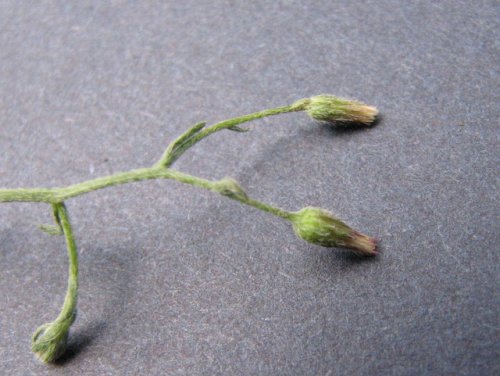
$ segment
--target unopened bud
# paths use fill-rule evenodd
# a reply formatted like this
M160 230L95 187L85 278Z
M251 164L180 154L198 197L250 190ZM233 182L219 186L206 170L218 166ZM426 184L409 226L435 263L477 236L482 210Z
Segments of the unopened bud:
M76 313L74 313L66 319L57 320L51 323L48 323L41 326L35 331L32 337L32 350L37 358L46 363L52 362L56 360L66 351L69 329L76 317Z
M367 105L357 101L340 98L330 95L320 95L298 101L293 106L298 108L302 108L314 119L319 121L334 122L348 122L359 123L367 125L373 123L379 111L375 107Z
M213 190L227 197L240 200L245 200L249 198L246 193L236 180L228 177L225 177L214 184Z
M377 254L376 243L375 239L355 231L331 213L323 209L312 207L307 207L297 212L293 213L291 220L295 232L297 236L310 243L326 247L345 247L363 255L372 256Z

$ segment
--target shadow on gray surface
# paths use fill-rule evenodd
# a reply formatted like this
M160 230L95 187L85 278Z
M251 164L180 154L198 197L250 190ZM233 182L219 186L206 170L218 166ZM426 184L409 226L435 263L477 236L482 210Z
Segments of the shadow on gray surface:
M368 263L372 263L376 262L380 260L382 251L378 245L378 254L375 256L367 257L353 252L347 249L339 248L329 248L328 250L329 252L322 253L318 256L319 262L323 263L327 267L335 267L335 269L343 268L347 268L358 265Z
M298 122L294 129L289 132L288 136L277 139L259 154L255 158L255 162L248 168L239 172L243 178L242 182L245 183L250 180L248 176L252 176L254 171L258 171L264 168L264 165L274 159L277 163L281 163L284 167L295 152L296 153L302 150L310 144L317 145L321 142L328 142L325 138L333 138L344 136L348 137L355 134L368 131L376 127L383 122L383 115L378 115L372 125L368 126L360 124L344 123L340 122L332 123L320 122L311 120L305 125L300 126Z
M68 341L68 345L65 353L58 359L56 361L53 365L59 366L63 366L69 363L85 350L95 339L95 338L101 334L106 327L106 321L99 321L92 324L85 325L87 326L75 332L71 331Z
M379 254L374 257L367 257L356 254L349 250L338 248L321 248L313 246L305 256L301 267L307 275L314 279L322 281L328 281L332 278L339 280L350 280L350 275L357 275L360 269L375 267L378 263L383 262L383 251L379 250Z
M324 138L324 133L327 133L328 135L333 137L343 135L348 135L369 130L374 128L383 122L383 115L379 114L371 125L367 125L355 123L347 122L337 122L333 123L321 122L316 122L316 131L309 129L308 132L311 133L320 133Z

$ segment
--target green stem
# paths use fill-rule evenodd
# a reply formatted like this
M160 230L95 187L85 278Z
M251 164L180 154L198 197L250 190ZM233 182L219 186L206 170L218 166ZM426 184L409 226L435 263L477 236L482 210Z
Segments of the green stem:
M246 122L266 117L295 111L299 110L294 106L284 106L253 113L245 115L217 123L209 127L204 129L195 135L189 140L187 144L186 149L192 146L206 137L214 133L224 129L230 129Z
M214 133L224 129L241 130L237 125L253 120L284 113L304 110L304 106L296 103L292 105L273 108L223 121L206 128L204 123L196 124L175 140L169 145L158 162L150 168L142 168L98 178L61 188L47 189L43 188L23 189L0 189L0 202L44 202L54 204L61 203L70 198L107 187L139 181L162 178L174 180L206 189L215 191L214 182L176 171L169 168L185 151L203 139ZM283 218L289 218L290 213L286 211L252 199L240 197L230 197L236 200L259 209L273 214Z
M78 288L78 257L76 244L67 211L64 202L53 204L57 209L61 227L62 227L66 242L69 262L69 269L68 286L67 291L61 312L55 322L62 321L72 321L76 311Z
M214 133L224 129L231 129L241 131L237 126L246 122L259 119L270 116L291 112L300 111L304 110L304 107L296 104L293 105L285 106L269 109L222 121L202 130L202 123L196 125L190 129L182 136L178 139L183 138L182 143L176 151L176 153L172 153L170 146L165 152L155 166L158 167L170 167L185 151L206 137Z
M240 200L236 198L233 198L241 202L259 209L270 213L282 218L286 219L290 219L293 215L294 214L290 212L264 203L253 199L248 198L247 200Z
M65 352L70 328L76 317L76 312L78 289L78 258L76 245L66 208L63 202L52 204L56 219L56 222L62 229L66 242L69 261L69 274L67 291L61 311L57 318L52 322L41 325L37 328L32 337L32 350L38 358L44 362L52 362Z
M216 182L204 179L175 170L158 167L150 167L123 172L108 176L86 181L63 188L41 189L6 189L0 190L0 202L45 202L57 205L68 199L88 193L97 190L112 186L152 179L169 179L188 184L216 192ZM289 212L249 198L231 197L233 199L283 218L289 218Z
M52 203L57 201L55 197L55 189L32 188L28 189L21 188L17 189L0 189L0 202L41 202Z

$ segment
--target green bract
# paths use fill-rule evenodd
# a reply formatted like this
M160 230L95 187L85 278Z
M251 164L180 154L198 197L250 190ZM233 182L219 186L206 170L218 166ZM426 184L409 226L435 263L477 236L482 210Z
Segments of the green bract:
M308 242L325 247L336 247L343 244L344 241L348 239L349 235L352 231L348 226L327 211L319 208L307 207L295 213L291 220L294 230L299 237Z
M294 213L290 219L297 236L310 243L326 247L343 247L352 249L357 252L366 255L376 255L376 241L372 238L355 231L331 213L321 208L307 207L299 211Z
M358 123L366 125L369 125L373 123L379 111L375 107L366 105L360 102L345 99L330 95L319 95L310 98L303 103L304 108L312 118L319 121L334 122L341 122Z

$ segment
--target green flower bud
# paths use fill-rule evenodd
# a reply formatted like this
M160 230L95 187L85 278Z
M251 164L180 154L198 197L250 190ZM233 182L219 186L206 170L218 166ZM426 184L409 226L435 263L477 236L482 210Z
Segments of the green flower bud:
M297 236L310 243L326 247L342 247L349 248L360 254L371 256L377 254L376 243L375 239L362 234L354 230L337 218L331 213L323 209L312 207L306 207L295 213L291 216L291 221L295 232Z
M330 95L324 94L297 101L292 106L303 109L314 119L319 121L334 122L351 122L369 125L373 123L379 111L375 107L367 105L357 101L340 98Z
M46 363L53 362L65 352L67 345L67 341L69 333L69 329L76 317L75 313L68 318L56 321L42 325L35 331L32 337L32 350L37 358Z
M212 190L218 193L227 197L239 200L244 200L242 201L249 199L246 193L236 180L229 177L225 177L214 184Z

